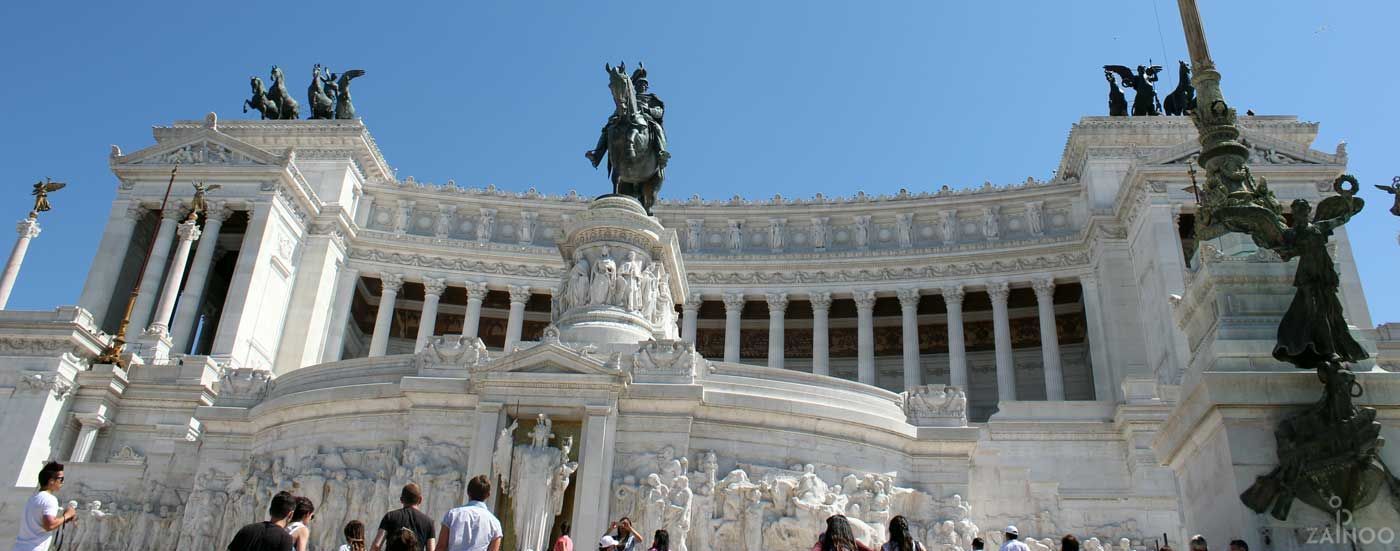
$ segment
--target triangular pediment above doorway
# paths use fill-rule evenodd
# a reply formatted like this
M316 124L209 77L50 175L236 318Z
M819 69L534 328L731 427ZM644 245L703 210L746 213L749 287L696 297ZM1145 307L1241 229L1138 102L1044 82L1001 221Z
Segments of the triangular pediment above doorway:
M627 379L627 373L605 357L582 351L554 342L545 342L492 361L482 366L473 368L472 373L474 378L486 377L491 378L515 375L521 376L536 375L605 377L623 380Z
M179 140L171 140L151 146L127 155L122 155L114 148L111 165L214 165L237 166L274 166L282 163L283 157L263 150L211 128L206 128Z

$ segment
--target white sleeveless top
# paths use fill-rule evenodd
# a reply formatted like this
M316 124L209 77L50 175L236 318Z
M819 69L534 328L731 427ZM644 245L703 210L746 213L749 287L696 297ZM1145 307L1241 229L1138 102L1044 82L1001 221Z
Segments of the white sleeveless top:
M295 536L298 530L306 529L306 525L302 522L297 521L292 523L287 526L287 530L290 535ZM295 543L290 551L296 551Z

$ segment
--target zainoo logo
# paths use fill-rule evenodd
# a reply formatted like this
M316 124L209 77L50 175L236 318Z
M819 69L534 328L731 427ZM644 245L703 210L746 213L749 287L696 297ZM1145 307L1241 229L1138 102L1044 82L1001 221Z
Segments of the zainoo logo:
M1396 536L1395 529L1391 527L1372 528L1368 526L1360 527L1353 525L1353 515L1351 511L1342 507L1342 498L1334 495L1328 499L1328 505L1336 511L1333 526L1308 528L1308 537L1305 544L1368 544L1379 543L1383 545L1389 545L1395 542Z

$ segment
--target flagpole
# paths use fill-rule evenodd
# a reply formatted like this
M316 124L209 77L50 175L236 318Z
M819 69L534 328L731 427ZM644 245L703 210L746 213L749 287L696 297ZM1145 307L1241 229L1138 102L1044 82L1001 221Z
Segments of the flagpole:
M159 225L157 225L148 241L141 264L141 268L131 292L120 323L118 329L111 342L93 362L95 364L109 364L124 368L128 367L121 357L126 340L126 335L129 328L134 307L141 289L141 282L146 272L149 268L148 264L156 241L156 234L159 230ZM156 219L160 220L167 206L179 166L178 162L171 170L170 177L160 206L156 213Z

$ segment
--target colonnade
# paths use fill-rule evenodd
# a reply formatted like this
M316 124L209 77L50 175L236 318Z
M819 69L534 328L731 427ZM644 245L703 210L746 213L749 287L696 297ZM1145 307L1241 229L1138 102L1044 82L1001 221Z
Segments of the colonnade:
M370 342L368 357L384 356L387 352L394 309L406 278L403 274L382 272L378 274L381 284L381 292ZM424 297L422 313L415 339L414 353L421 351L436 333L437 316L441 297L454 282L447 279L425 276L421 278L424 288ZM507 289L510 300L510 304L503 350L513 350L520 340L526 313L526 306L532 294L530 287L523 285L508 285ZM478 336L483 301L488 291L486 283L465 279L459 283L465 287L467 296L466 315L460 335L470 339ZM343 327L353 298L352 292L343 295L339 294L332 319L336 328ZM337 346L333 351L328 345L326 352L327 362L339 359L338 339Z

